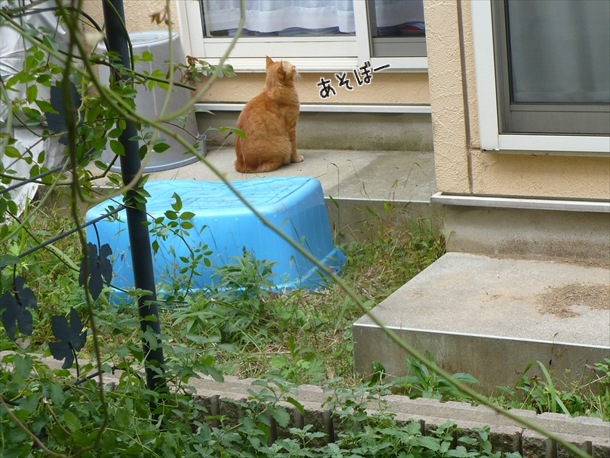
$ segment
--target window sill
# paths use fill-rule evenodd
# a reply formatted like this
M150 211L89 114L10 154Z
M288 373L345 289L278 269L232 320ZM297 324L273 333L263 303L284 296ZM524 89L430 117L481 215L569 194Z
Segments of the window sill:
M300 103L300 112L312 112L317 113L321 112L328 113L378 113L403 114L431 114L431 109L430 105L417 105L381 104L376 105L372 104L341 104L309 103ZM228 111L240 111L244 108L245 103L200 102L194 105L195 111L209 111L213 112Z
M431 196L431 202L436 204L460 206L469 206L491 208L505 208L535 210L565 211L603 213L610 213L610 202L600 201L567 200L536 198L520 198L489 196L463 195L443 193L439 192Z
M359 62L358 57L330 57L326 58L322 57L309 58L303 57L293 57L287 59L297 68L300 73L311 73L350 72L363 64ZM384 73L427 73L428 69L428 62L426 57L407 57L403 58L375 58L371 59L371 66L375 67L380 65L391 64L390 68L384 71ZM264 57L246 58L230 56L225 63L232 65L236 72L265 73L265 61ZM217 65L220 60L219 58L203 58L212 65ZM278 56L269 56L275 59Z
M553 155L576 156L610 157L610 137L592 136L563 136L541 135L498 135L493 138L485 139L483 134L481 140L482 150L497 153Z

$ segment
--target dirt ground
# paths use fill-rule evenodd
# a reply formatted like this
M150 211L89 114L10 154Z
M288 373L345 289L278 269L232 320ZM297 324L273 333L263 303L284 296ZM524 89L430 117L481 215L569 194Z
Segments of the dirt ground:
M595 285L587 285L578 283L574 283L559 287L553 287L548 289L545 293L538 296L538 311L543 314L549 313L562 318L567 318L581 315L571 307L576 306L583 306L599 310L610 309L610 285L597 284Z

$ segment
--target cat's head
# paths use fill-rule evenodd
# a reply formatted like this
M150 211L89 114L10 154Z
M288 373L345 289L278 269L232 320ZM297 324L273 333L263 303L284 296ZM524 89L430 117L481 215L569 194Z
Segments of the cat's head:
M296 67L287 61L273 61L268 55L266 58L266 71L267 77L266 82L267 86L280 84L281 85L292 85L294 81L299 75Z

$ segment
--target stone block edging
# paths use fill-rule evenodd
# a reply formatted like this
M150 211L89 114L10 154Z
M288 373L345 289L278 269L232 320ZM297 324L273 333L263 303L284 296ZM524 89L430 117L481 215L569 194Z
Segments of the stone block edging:
M430 426L442 424L449 420L453 422L466 434L476 428L490 426L490 439L496 450L508 452L516 451L525 456L540 458L557 458L571 456L568 452L543 436L500 414L486 406L472 406L468 403L452 402L442 402L432 399L411 399L405 396L390 395L383 398L388 404L388 411L394 413L396 421L400 424L415 420L420 422L424 430ZM567 415L549 413L537 414L533 411L513 409L512 412L531 421L562 438L569 441L596 458L610 458L610 422L605 422L598 418L586 417L571 417ZM191 379L188 383L196 389L195 399L210 409L211 413L228 416L231 422L236 421L240 413L232 402L244 402L250 396L248 390L260 391L263 387L252 384L256 379L240 379L233 377L225 377L225 382L217 382L207 376L200 379ZM302 385L298 388L298 395L292 395L304 408L304 416L292 404L286 403L282 404L290 414L291 421L288 427L301 427L305 424L313 424L315 429L327 433L327 440L332 441L338 426L330 413L323 405L329 396L320 387L311 385ZM376 410L371 406L368 410L372 413Z

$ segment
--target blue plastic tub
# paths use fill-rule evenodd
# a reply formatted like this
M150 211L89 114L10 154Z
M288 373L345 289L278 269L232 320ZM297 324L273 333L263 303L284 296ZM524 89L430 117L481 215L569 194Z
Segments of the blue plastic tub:
M195 215L190 221L194 227L190 230L186 241L191 248L206 245L212 253L207 257L211 262L210 268L200 262L197 271L202 275L193 277L192 289L208 288L213 282L211 276L218 268L242 256L244 248L258 259L277 262L273 269L275 289L279 291L301 288L316 289L325 283L324 276L313 263L261 221L223 182L212 182L172 180L150 182L144 187L149 194L147 210L153 219L163 216L174 204L174 192L182 199L182 209L177 213L190 212ZM338 273L347 259L333 244L322 188L318 179L307 177L276 177L233 182L233 186L269 221L323 264ZM116 219L105 219L87 228L87 241L96 244L109 244L112 250L113 277L112 286L124 289L133 288L132 259L124 209ZM160 293L167 289L164 285L173 283L172 279L186 275L179 272L187 265L181 258L189 255L187 244L177 236L170 236L165 241L151 235L151 243L156 239L160 247L154 258L155 279ZM87 222L106 214L108 206L117 204L106 201L87 211Z

